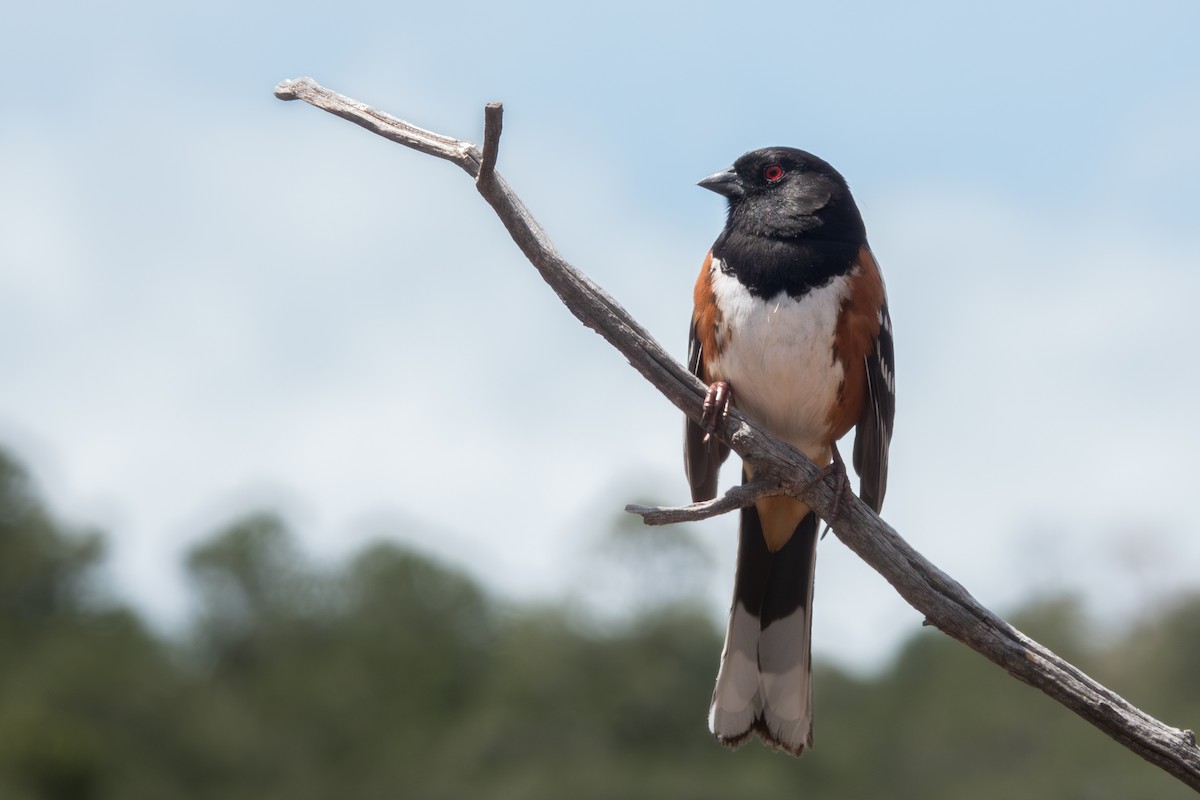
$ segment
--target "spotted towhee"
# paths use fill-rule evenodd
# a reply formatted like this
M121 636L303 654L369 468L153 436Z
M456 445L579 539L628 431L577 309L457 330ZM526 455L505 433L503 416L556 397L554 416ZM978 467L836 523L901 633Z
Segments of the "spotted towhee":
M840 460L834 443L857 425L853 457L862 499L878 512L884 497L894 413L893 339L883 280L867 242L863 220L843 177L825 161L798 149L775 147L748 152L730 168L702 180L699 185L728 198L728 220L704 262L696 287L689 348L689 368L710 387L707 405L718 412L729 403L823 467ZM805 504L788 496L768 497L742 510L733 605L709 717L710 729L721 742L735 747L755 732L768 744L798 755L812 742L810 635L818 519ZM715 435L711 419L686 424L685 463L694 502L715 497L719 467L730 451ZM750 477L751 467L743 465L743 482Z

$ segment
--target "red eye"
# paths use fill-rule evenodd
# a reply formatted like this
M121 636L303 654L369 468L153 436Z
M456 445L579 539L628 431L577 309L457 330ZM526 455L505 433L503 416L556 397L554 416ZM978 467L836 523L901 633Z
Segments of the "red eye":
M776 182L782 178L784 174L784 170L779 164L772 164L765 167L763 173L764 178L769 182Z

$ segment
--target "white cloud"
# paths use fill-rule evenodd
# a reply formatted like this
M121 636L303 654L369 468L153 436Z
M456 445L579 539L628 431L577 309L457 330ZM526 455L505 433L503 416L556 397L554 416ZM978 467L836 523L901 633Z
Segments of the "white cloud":
M174 162L166 151L117 191L77 161L47 172L8 165L0 201L18 227L0 277L13 291L7 341L20 339L37 360L7 356L11 387L0 400L0 418L19 440L43 442L56 498L73 516L97 518L112 529L121 585L158 615L177 616L183 601L174 565L183 549L238 509L281 502L315 551L342 555L392 520L422 546L465 564L506 593L545 596L578 579L582 506L619 508L629 498L610 496L614 477L637 472L662 502L681 502L680 419L609 347L569 317L520 256L464 176L445 164L386 147L333 119L311 127L299 117L245 124L233 143L195 118L171 146L190 156ZM1130 534L1194 564L1188 485L1198 434L1186 412L1197 379L1185 368L1197 278L1195 242L1098 219L1040 220L981 196L943 189L865 201L874 245L888 276L898 336L900 406L887 517L921 549L990 604L1008 604L1046 585L1076 586L1103 600L1144 585L1145 565L1128 570L1114 553ZM721 219L713 207L707 231L669 229L623 196L627 188L599 163L575 164L569 178L517 146L504 166L562 248L682 356L693 271ZM821 546L817 648L863 663L876 661L913 628L917 616L831 537ZM726 606L734 550L732 517L698 529L717 559L713 607ZM170 198L134 200L132 215L125 196L170 184ZM296 141L283 135L293 124L306 127ZM1193 572L1177 567L1173 583L1185 582Z
M885 225L876 240L891 275L899 347L900 401L892 508L894 523L915 537L931 530L944 567L998 602L1013 603L1030 585L1023 570L1045 568L1044 554L1055 557L1065 586L1080 587L1101 602L1116 583L1130 579L1117 564L1096 565L1095 552L1110 549L1115 530L1130 536L1129 519L1142 519L1145 537L1165 535L1177 541L1179 557L1197 561L1190 485L1195 471L1185 467L1200 442L1200 429L1189 412L1200 378L1186 367L1192 336L1192 300L1200 290L1200 259L1193 236L1167 240L1158 231L1138 229L1101 215L1090 221L1065 222L1022 217L1020 213L941 194L890 201L882 214ZM1060 539L1022 554L1030 528Z

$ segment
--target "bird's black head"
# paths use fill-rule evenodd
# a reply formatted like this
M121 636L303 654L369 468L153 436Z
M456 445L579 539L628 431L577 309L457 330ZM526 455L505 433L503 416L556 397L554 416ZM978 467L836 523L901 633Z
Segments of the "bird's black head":
M827 162L802 150L785 147L770 147L749 152L738 158L731 168L703 179L698 185L724 195L729 203L726 232L736 231L744 236L786 239L807 238L865 244L865 230L861 216L843 177Z

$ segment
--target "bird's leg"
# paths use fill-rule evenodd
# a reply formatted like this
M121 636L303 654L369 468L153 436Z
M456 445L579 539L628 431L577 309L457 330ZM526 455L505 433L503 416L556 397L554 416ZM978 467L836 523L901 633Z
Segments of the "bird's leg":
M823 481L832 474L835 478L835 493L834 504L829 520L826 520L826 526L821 535L821 539L827 534L831 527L830 520L839 517L842 500L850 491L850 486L846 466L834 441L831 445L832 461L820 470L820 476L809 485L811 486Z
M715 381L709 387L703 405L702 414L700 422L705 432L704 442L707 443L724 421L731 405L732 393L728 383L724 381Z

